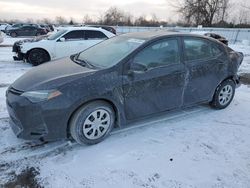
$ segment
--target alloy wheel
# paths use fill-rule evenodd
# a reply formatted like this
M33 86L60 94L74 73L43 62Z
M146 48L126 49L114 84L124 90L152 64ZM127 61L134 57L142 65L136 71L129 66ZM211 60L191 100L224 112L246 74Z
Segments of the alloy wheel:
M233 95L233 89L231 85L228 85L224 86L221 90L219 94L219 101L220 105L224 106L228 104L230 102Z

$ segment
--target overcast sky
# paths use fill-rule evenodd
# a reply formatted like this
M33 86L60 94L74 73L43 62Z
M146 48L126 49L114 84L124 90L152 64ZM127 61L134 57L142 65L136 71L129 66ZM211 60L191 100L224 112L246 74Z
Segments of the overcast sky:
M160 20L177 20L178 18L174 8L170 5L177 1L175 0L0 0L0 19L24 19L31 18L35 19L50 18L54 19L57 16L63 16L69 19L71 17L75 18L77 21L81 21L86 13L93 18L97 18L103 13L111 6L115 6L121 9L126 12L130 12L132 15L136 16L144 15L148 17L154 13ZM240 1L248 3L249 0L240 0ZM239 0L231 0L237 2Z

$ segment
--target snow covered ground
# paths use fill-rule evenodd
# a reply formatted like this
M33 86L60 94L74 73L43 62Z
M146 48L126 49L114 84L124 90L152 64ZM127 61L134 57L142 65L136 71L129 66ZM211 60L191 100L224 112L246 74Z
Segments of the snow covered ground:
M9 187L29 185L31 187L52 187L117 188L143 187L150 188L219 188L223 187L230 188L250 188L250 182L250 86L243 85L237 89L234 101L227 109L218 111L204 105L169 113L150 119L135 123L133 127L122 130L116 130L110 137L100 144L92 146L80 146L74 143L63 141L44 143L25 141L17 139L9 127L5 103L5 92L9 84L31 68L29 64L12 61L11 47L0 47L0 186ZM243 52L246 56L240 70L241 73L250 73L250 46L238 45L230 46L235 50ZM7 38L6 42L12 44Z

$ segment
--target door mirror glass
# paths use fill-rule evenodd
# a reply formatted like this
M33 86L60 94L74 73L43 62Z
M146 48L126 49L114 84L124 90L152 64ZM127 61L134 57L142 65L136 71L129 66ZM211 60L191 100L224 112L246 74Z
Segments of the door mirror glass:
M58 40L61 42L65 42L65 38L63 37Z

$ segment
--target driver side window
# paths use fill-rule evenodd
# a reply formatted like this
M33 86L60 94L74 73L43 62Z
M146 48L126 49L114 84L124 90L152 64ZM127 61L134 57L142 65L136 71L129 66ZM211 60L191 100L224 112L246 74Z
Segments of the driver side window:
M66 41L73 41L80 40L84 40L84 31L80 30L74 30L76 31L71 31L64 35L63 38L65 38Z
M158 41L157 41L145 48L137 54L134 58L133 63L139 64L146 67L147 69L164 66L173 64L177 64L180 63L180 54L179 50L178 41L176 38L168 38L170 39L166 39Z

